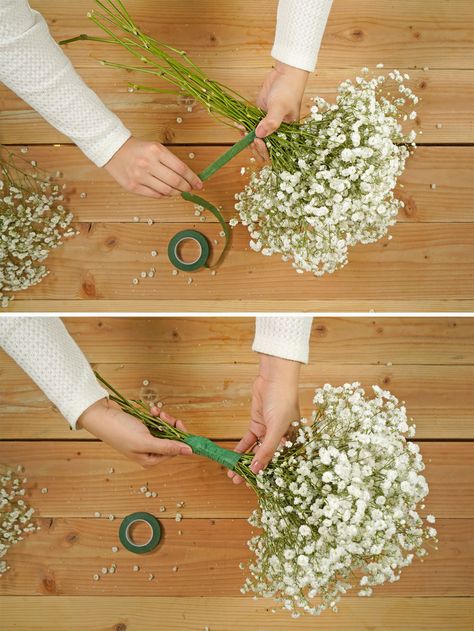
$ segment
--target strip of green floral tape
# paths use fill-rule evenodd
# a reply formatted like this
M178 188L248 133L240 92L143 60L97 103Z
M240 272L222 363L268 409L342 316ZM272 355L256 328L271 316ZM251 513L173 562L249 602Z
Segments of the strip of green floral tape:
M189 434L184 440L184 442L191 446L194 453L205 456L222 464L233 471L237 463L241 457L240 453L223 448L219 446L209 439L202 436Z
M227 151L202 171L199 175L200 179L204 181L208 179L216 172L236 155L253 142L256 136L255 134L255 130L253 130L238 141Z
M231 148L203 170L199 175L200 179L204 181L208 179L222 167L245 148L252 143L255 138L255 131L253 130L232 146ZM225 236L225 245L217 261L212 266L206 265L204 266L215 268L221 263L230 243L230 230L226 223L224 218L216 206L199 196L188 192L181 192L182 198L200 206L211 212L217 219L221 226Z

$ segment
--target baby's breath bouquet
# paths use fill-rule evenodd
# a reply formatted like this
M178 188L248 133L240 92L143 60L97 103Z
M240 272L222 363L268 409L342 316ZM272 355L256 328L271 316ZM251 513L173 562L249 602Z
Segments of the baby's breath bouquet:
M383 74L369 78L365 67L361 77L341 83L335 105L317 97L310 113L300 127L306 132L305 141L299 148L297 167L291 170L278 170L273 164L252 172L247 186L237 197L236 207L243 225L247 226L251 237L250 248L265 255L280 254L284 260L290 260L298 273L309 271L317 276L333 272L347 263L349 247L357 244L374 242L386 234L390 226L396 223L397 213L404 204L393 195L398 176L403 172L409 151L405 143L414 146L415 132L404 135L401 122L416 117L416 112L402 113L406 102L416 103L418 99L403 82L408 76L396 71L390 72L388 79L393 83L396 96L382 95L386 78ZM277 135L284 139L286 133L278 130Z
M70 226L73 216L63 205L64 197L59 186L50 175L38 168L36 162L14 154L0 144L0 307L7 307L14 293L39 283L48 273L44 262L52 250L62 244L64 239L77 234Z
M358 382L337 387L327 384L316 392L313 401L316 405L311 424L304 420L299 425L296 438L275 454L270 466L256 479L259 507L248 520L263 532L251 539L248 545L256 556L250 565L251 578L247 579L241 591L274 598L296 618L304 611L317 616L328 607L337 612L338 601L358 582L360 588L358 596L370 596L375 586L399 580L402 569L411 564L415 556L423 558L426 554L425 541L437 542L433 515L428 515L425 522L416 509L428 493L428 484L421 473L425 467L417 444L405 439L414 436L415 426L408 423L405 407L389 392L372 385L373 398L369 398Z
M437 542L433 515L422 518L418 512L429 490L423 474L424 464L417 444L406 439L414 437L415 425L409 425L405 407L390 393L374 385L371 399L357 382L336 387L328 384L315 392L314 402L316 407L311 420L294 421L291 436L265 469L256 474L250 469L253 453L240 454L222 448L203 437L191 435L151 415L143 401L129 401L98 376L112 392L111 398L127 412L140 419L155 436L181 441L191 445L194 452L209 457L231 468L244 478L257 495L258 507L249 518L249 523L262 531L247 543L255 556L249 565L250 574L240 591L273 598L296 617L305 612L316 615L329 608L335 611L342 596L358 583L360 596L370 596L375 586L399 580L402 569L411 564L415 556L422 558L427 554L425 542Z
M402 122L415 119L416 113L408 110L419 100L404 83L410 77L395 70L386 76L380 73L369 78L367 69L354 82L344 81L340 86L336 103L331 105L321 98L316 98L309 117L294 123L283 123L277 131L265 139L272 165L254 170L244 191L236 195L238 216L230 219L230 226L236 226L239 220L249 229L251 248L265 255L280 254L284 260L290 260L298 272L309 271L317 275L333 272L347 263L348 248L358 243L369 243L381 238L395 222L398 211L404 204L393 196L397 178L403 171L409 152L407 145L414 146L415 132L403 133ZM230 88L208 78L186 53L147 35L134 21L121 0L95 0L99 8L88 14L93 23L106 32L103 38L84 34L59 43L64 44L78 40L99 41L124 47L136 60L137 64L124 64L103 60L103 65L153 75L171 84L171 88L152 87L131 83L128 90L167 93L189 97L203 105L211 115L227 125L237 125L250 133L266 113Z

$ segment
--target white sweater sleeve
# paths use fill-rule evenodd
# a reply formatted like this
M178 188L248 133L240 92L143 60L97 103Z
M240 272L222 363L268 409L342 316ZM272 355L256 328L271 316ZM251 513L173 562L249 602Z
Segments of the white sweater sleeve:
M73 430L81 413L94 403L109 394L100 386L87 360L58 317L2 317L0 321L0 345L30 377L66 418Z
M132 135L116 115L106 108L100 99L83 81L74 69L70 61L50 35L47 24L41 14L31 9L27 0L0 0L0 80L32 107L59 131L69 137L99 167L104 165L124 143Z
M271 54L277 60L292 66L309 71L314 71L322 39L333 0L279 0L277 15L277 22L274 43Z
M303 363L308 363L309 347L309 342L313 317L309 316L297 316L291 317L273 316L265 317L256 317L255 337L252 348L254 351Z

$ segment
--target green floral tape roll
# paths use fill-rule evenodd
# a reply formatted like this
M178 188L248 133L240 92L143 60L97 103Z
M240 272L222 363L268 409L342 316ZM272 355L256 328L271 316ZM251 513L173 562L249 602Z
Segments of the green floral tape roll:
M195 230L188 229L179 232L173 236L168 245L168 257L171 263L178 269L184 271L194 271L208 265L206 264L209 257L210 247L206 237L201 233ZM200 248L200 252L197 258L191 262L186 262L179 256L178 249L179 245L186 240L191 240L197 243Z
M195 435L188 435L184 440L184 442L191 446L194 453L205 456L216 461L230 469L234 470L237 463L241 457L240 453L223 448L217 445L212 441L206 437Z
M188 192L181 192L182 198L188 201L204 208L213 214L218 220L222 228L223 234L225 241L224 247L218 259L212 266L212 268L216 268L222 261L229 246L231 233L229 228L222 214L216 206L198 195ZM198 175L203 182L208 179L223 166L244 149L252 143L255 138L255 131L252 131L237 142L227 151L202 171ZM186 232L192 232L194 236L198 235L205 240L205 236L198 232L189 230L181 232L174 236L171 240L168 247L168 256L173 265L177 268L183 271L194 271L204 266L211 267L207 263L208 256L199 264L200 258L191 264L186 263L180 259L177 253L177 246L180 242L179 237ZM209 246L206 240L207 248Z
M120 525L119 532L119 538L122 545L129 551L137 554L141 554L149 552L156 548L161 538L161 530L160 523L154 515L146 512L135 512L125 517ZM130 529L134 523L146 522L151 528L151 535L149 540L143 544L138 544L133 541L130 535Z

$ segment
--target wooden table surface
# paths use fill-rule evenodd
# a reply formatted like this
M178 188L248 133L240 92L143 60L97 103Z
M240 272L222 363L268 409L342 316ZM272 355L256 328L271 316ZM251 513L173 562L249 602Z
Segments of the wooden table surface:
M474 128L472 115L474 63L472 30L473 4L467 0L401 0L395 4L366 0L335 0L321 49L317 72L309 79L305 109L311 96L318 94L333 99L340 81L357 73L362 66L381 62L411 72L416 91L423 97L418 109L419 147L403 175L398 193L406 203L392 232L393 239L353 248L347 267L324 278L296 274L289 264L274 257L267 258L249 250L247 230L238 226L227 260L214 277L206 269L195 273L191 285L186 274L173 275L166 253L168 240L181 228L196 226L221 248L218 226L212 218L196 225L192 205L178 199L153 201L125 192L102 170L96 168L78 150L5 87L0 86L0 143L29 146L29 156L47 169L62 171L80 235L50 256L51 275L39 285L17 296L9 309L13 311L214 311L299 310L462 311L472 309L474 292L473 159ZM270 51L274 32L276 0L196 1L130 0L125 4L145 30L186 50L210 74L254 100L262 80L271 63ZM238 139L236 131L211 119L199 106L190 111L175 96L127 92L127 82L134 79L132 74L99 66L99 58L127 61L125 52L102 44L82 42L66 46L66 53L87 82L138 137L166 143L198 172ZM85 15L93 0L33 0L32 5L43 12L56 40L95 30ZM239 168L248 163L249 153L240 155L205 184L206 198L223 205L225 218L233 216L234 195L244 184ZM156 276L133 286L132 278L155 265ZM153 79L142 75L139 82L154 85ZM150 256L151 249L159 251L156 259Z
M313 390L323 384L358 380L365 386L378 383L404 400L417 425L416 440L423 453L430 490L425 510L435 513L441 542L424 563L415 563L404 571L400 582L380 588L372 599L345 598L337 615L329 613L317 619L292 620L284 614L271 615L272 600L253 600L238 591L244 579L238 563L250 557L245 543L253 530L246 520L256 500L246 486L233 487L221 466L200 457L174 459L146 471L83 431L72 433L60 415L10 358L0 353L0 462L25 465L31 504L37 509L43 529L12 549L8 557L12 569L0 579L3 629L74 631L145 631L159 629L170 631L227 631L309 629L356 631L401 631L467 631L472 620L474 547L473 426L473 318L330 318L320 317L314 321L309 365L301 370L301 413L309 415ZM251 386L258 358L250 350L254 325L253 318L69 318L64 321L94 367L128 396L163 402L166 410L184 419L190 431L206 435L232 448L247 426ZM137 509L156 513L164 527L164 538L155 552L139 558L121 548L113 554L120 519ZM114 561L118 571L95 582L91 576ZM185 501L183 522L175 523L176 502ZM159 497L147 499L137 490L146 483ZM131 570L136 562L142 567L138 574ZM148 582L150 571L157 578Z

